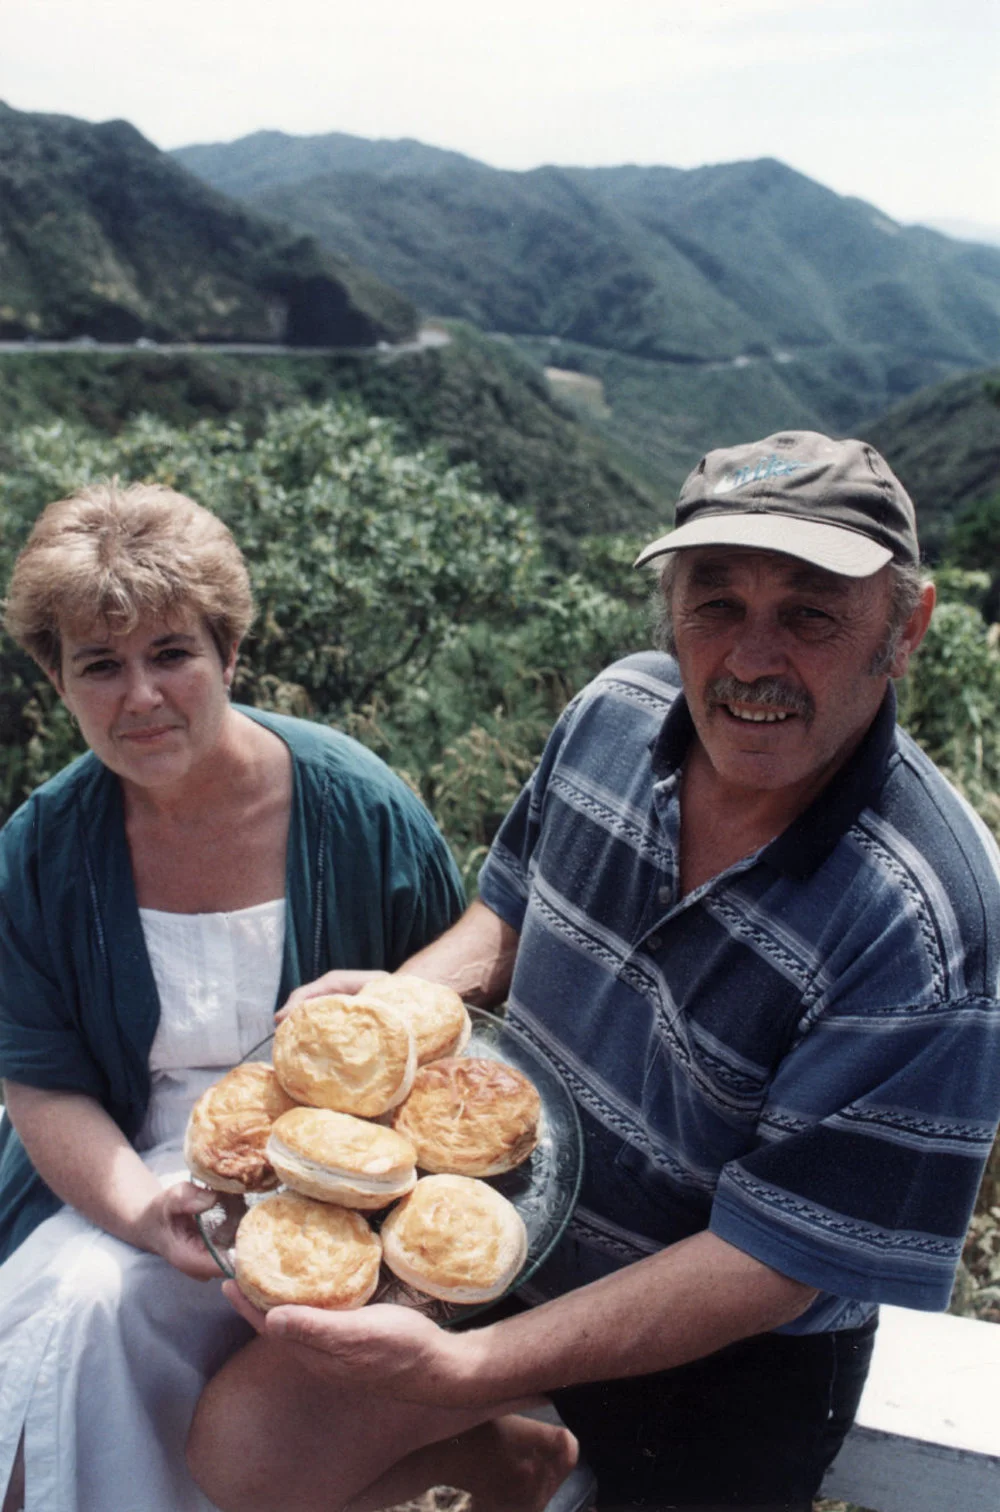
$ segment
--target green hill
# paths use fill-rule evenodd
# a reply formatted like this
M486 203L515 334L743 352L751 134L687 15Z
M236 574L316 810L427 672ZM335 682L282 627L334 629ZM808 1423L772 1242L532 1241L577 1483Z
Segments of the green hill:
M317 345L368 345L409 335L416 324L411 303L366 270L213 191L122 121L93 125L64 116L22 113L0 104L0 337L64 339L239 341Z
M306 139L260 132L236 143L180 149L177 159L220 187L313 234L327 246L363 263L430 312L467 319L488 330L588 349L579 359L593 372L606 352L662 365L666 387L687 396L686 408L710 419L715 379L685 385L685 377L715 373L719 364L752 362L727 392L757 390L737 407L766 415L765 430L787 424L793 415L814 415L823 428L846 431L919 388L1000 359L1000 249L958 242L930 230L904 227L860 200L844 198L771 159L683 171L667 167L553 168L510 173L411 142L368 142L340 134ZM656 416L637 407L639 429Z
M915 394L860 430L860 434L877 446L903 478L917 509L922 544L926 553L938 554L954 516L968 504L982 501L1000 489L1000 368L961 376Z
M475 462L485 486L536 514L549 547L565 560L573 557L583 535L624 530L656 531L671 518L672 498L640 478L613 446L589 432L553 398L536 370L514 349L488 340L472 330L455 327L449 343L430 348L329 355L251 356L160 351L0 354L0 466L3 458L3 434L29 424L48 424L56 417L114 433L129 419L146 412L183 426L200 419L239 418L258 428L269 410L341 395L356 397L370 412L396 420L412 444L440 443L452 463Z

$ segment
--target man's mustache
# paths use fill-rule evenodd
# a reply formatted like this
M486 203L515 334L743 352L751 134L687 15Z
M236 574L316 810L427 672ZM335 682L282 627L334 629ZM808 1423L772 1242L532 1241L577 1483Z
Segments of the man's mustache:
M764 676L748 684L730 675L713 680L707 685L706 695L709 702L715 704L738 704L757 707L765 710L774 709L798 715L808 720L813 717L815 710L814 701L808 693L785 682L782 678L775 676Z

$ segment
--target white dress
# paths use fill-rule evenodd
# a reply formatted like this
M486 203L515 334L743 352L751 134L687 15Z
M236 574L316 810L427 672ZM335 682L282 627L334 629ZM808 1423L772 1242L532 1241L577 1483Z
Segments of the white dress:
M221 1282L197 1282L155 1257L110 1236L67 1207L40 1225L0 1269L0 1489L8 1483L22 1429L25 1436L26 1484L25 1512L211 1512L211 1506L186 1473L183 1450L193 1410L205 1381L252 1333L221 1295ZM141 909L142 924L160 1000L161 1018L150 1056L152 1099L137 1146L165 1187L186 1178L181 1146L188 1113L198 1095L272 1030L284 944L284 899L228 914L182 915Z

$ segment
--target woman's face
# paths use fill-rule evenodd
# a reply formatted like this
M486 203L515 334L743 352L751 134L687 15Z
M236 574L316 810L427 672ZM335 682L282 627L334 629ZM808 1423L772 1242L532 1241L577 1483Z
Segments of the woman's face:
M88 744L101 761L124 780L141 787L167 789L204 770L203 764L217 748L229 708L228 691L235 667L236 647L232 648L225 667L206 624L192 611L180 611L168 620L145 622L128 635L112 634L101 621L89 627L61 627L62 665L56 685Z

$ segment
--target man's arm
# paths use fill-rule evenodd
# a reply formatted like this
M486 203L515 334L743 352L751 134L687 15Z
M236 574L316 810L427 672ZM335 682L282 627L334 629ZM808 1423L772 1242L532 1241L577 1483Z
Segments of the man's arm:
M709 1354L735 1341L776 1327L802 1314L817 1294L814 1290L768 1267L706 1231L544 1305L498 1323L460 1333L446 1331L410 1309L380 1304L340 1315L304 1307L279 1307L265 1317L248 1305L234 1284L226 1288L231 1300L265 1337L279 1338L295 1346L303 1366L336 1381L351 1382L402 1400L437 1406L488 1406L583 1382L644 1374L670 1368Z
M458 922L431 944L409 959L399 970L453 987L468 1004L489 1008L503 1001L510 984L519 937L516 931L485 905L477 901L472 904ZM359 970L334 970L292 992L278 1016L279 1020L299 1003L313 997L334 993L353 993L385 973Z

